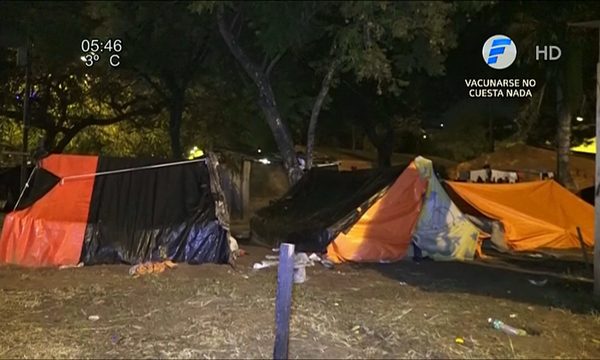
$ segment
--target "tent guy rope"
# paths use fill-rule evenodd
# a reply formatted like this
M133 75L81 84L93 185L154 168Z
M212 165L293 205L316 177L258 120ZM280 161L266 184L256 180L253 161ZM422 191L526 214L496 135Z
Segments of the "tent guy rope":
M36 167L38 166L34 167L28 178L21 191L18 199L13 209L15 212L20 203L23 197L26 190L30 185L31 180L38 167Z
M151 165L138 167L115 170L109 171L99 172L63 177L60 183L62 186L66 180L74 180L98 176L116 174L120 173L137 171L144 170L161 168L173 166L182 165L200 162L206 162L206 158L202 159L192 160L187 160L176 162L155 165Z

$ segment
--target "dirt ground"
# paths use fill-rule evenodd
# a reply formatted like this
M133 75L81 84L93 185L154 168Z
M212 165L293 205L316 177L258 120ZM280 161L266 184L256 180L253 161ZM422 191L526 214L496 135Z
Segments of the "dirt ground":
M341 265L331 271L319 265L307 269L307 282L295 285L291 323L290 358L600 358L600 314L590 299L591 282L585 279L565 281L564 276L590 274L579 264L508 260L503 261L460 263L420 262L406 261L393 264L365 265ZM61 270L0 267L0 358L268 358L272 357L276 268L253 271L251 265L265 256L271 250L244 246L250 254L238 260L237 270L225 265L181 266L163 273L136 278L128 277L128 266L97 266ZM534 335L523 337L510 337L489 327L487 320L490 316L530 331ZM530 280L548 280L544 286L531 285ZM88 320L89 315L99 315L98 321ZM457 337L464 338L465 344L456 343ZM534 268L538 273L527 273Z

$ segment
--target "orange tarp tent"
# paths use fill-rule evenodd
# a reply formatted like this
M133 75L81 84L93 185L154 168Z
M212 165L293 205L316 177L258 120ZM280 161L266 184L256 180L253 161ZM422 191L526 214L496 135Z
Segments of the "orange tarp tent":
M516 251L529 251L541 249L562 250L580 248L580 244L577 233L577 227L580 227L584 243L588 246L593 246L594 224L594 208L590 205L552 180L511 184L484 184L453 182L446 182L456 194L487 217L501 221L504 227L504 239L509 249Z
M333 261L338 263L344 261L365 262L396 261L402 259L407 253L415 227L418 221L424 194L427 188L427 179L421 177L414 161L396 180L383 196L374 203L346 233L341 233L327 246L327 255Z
M94 181L94 176L82 179L58 183L41 199L28 208L12 212L7 215L4 222L0 244L0 263L17 264L28 266L43 266L74 265L80 261L82 247L87 224L89 209ZM86 174L95 173L97 166L97 157L70 155L52 155L41 160L41 168L50 172L60 178Z

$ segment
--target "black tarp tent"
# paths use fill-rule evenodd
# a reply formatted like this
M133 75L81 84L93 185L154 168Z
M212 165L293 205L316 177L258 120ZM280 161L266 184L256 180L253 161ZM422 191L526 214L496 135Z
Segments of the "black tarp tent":
M261 244L273 246L283 242L294 243L298 251L313 252L322 252L335 236L358 220L360 214L355 210L359 207L367 208L387 187L393 183L405 167L395 167L384 169L375 169L348 171L341 171L313 168L281 198L270 205L258 211L251 221L252 239Z
M125 159L91 156L65 155L51 155L41 160L32 178L31 188L19 205L19 209L6 215L0 242L0 262L30 266L69 265L82 261L86 264L117 263L131 264L168 259L179 262L198 263L226 263L230 261L228 212L221 192L216 156L189 161L146 159Z

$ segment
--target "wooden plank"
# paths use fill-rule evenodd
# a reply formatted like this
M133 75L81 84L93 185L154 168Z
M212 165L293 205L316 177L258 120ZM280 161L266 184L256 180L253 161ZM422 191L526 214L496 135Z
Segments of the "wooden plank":
M241 190L242 194L242 218L245 219L249 218L250 214L250 178L251 172L252 162L248 160L243 160L242 169L242 186Z
M275 311L275 330L274 359L288 359L289 329L293 283L294 259L294 250L295 246L293 244L283 243L280 247L277 285Z

